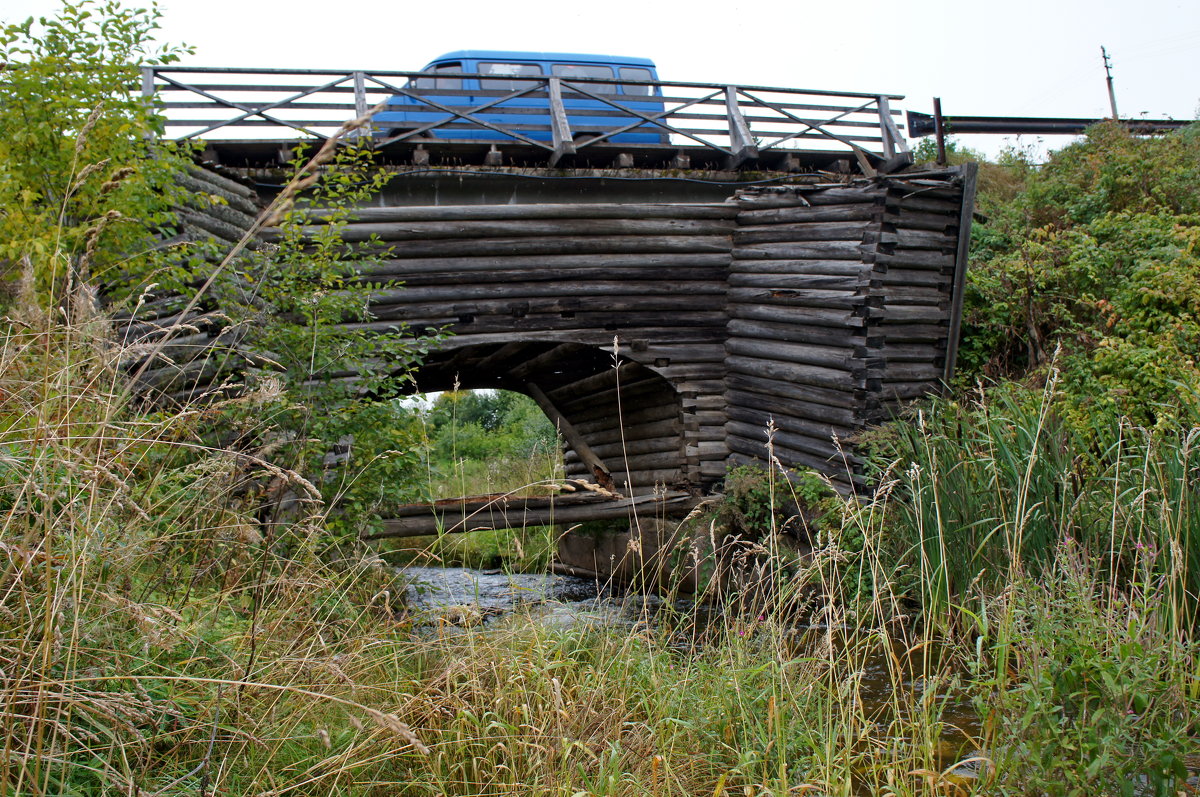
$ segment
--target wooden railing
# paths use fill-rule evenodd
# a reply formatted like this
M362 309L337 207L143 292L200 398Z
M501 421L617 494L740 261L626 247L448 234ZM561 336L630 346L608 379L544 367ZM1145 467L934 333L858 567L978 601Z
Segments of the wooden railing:
M446 143L490 141L543 149L551 165L585 148L624 143L640 133L638 147L715 150L733 167L754 161L770 150L842 152L857 158L861 166L877 165L907 156L908 149L890 102L901 96L819 90L665 81L620 81L622 93L614 93L613 82L597 79L522 76L517 90L416 89L411 81L428 74L410 72L177 67L150 67L143 71L142 94L153 98L174 138L262 140L327 137L347 119L359 116L387 98L406 98L387 110L423 114L422 122L394 133L384 124L376 124L370 134L377 145L435 140ZM458 75L467 79L490 76Z

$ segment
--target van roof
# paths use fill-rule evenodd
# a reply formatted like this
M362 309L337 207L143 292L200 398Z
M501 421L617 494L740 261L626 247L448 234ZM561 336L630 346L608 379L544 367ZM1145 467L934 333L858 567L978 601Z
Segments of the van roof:
M655 65L651 59L626 56L616 56L593 54L532 52L493 50L461 50L444 54L432 60L429 65L448 60L491 60L553 62L575 62L632 65L654 69Z

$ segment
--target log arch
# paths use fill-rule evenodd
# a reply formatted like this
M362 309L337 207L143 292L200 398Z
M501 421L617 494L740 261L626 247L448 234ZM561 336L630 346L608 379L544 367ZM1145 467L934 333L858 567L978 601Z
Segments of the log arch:
M557 427L564 442L564 459L568 477L595 480L627 495L641 495L664 487L696 490L702 487L687 466L688 432L680 393L662 373L618 351L584 343L524 339L507 343L456 343L454 339L430 355L414 374L415 390L422 392L456 389L494 388L522 393L534 399Z

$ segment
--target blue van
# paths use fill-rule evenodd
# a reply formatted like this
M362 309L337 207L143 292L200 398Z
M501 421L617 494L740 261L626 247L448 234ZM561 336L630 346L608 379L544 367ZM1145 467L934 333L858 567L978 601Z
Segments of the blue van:
M390 98L387 109L375 114L376 133L391 138L420 130L427 125L436 125L418 134L442 140L469 141L519 141L521 136L540 143L553 140L547 77L561 77L562 100L571 134L578 142L637 123L639 116L622 113L623 108L650 116L663 112L662 91L652 83L658 80L654 63L645 58L559 53L465 50L443 54L421 70L430 76L411 79L405 88L421 98L399 95ZM604 141L631 144L662 144L668 141L665 129L646 122L630 130L606 137ZM460 118L436 106L470 114L482 124ZM579 90L610 98L618 107L584 94ZM514 98L501 100L506 94L527 89L531 91ZM572 84L576 78L590 79Z

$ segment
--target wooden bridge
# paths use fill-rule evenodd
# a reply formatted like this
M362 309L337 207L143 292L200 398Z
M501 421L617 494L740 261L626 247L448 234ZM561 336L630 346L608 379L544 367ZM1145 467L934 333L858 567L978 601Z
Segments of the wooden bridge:
M861 464L852 445L857 432L940 385L954 371L974 190L974 166L913 171L886 96L662 82L668 110L649 121L668 131L664 143L634 149L599 140L564 149L567 134L548 123L546 140L515 138L504 147L414 135L375 142L397 173L449 168L479 155L474 172L505 181L519 160L590 185L569 197L513 196L501 201L431 201L391 187L357 213L346 234L359 242L376 236L387 249L364 273L383 287L371 297L372 327L449 328L452 334L415 374L419 391L498 387L531 395L562 432L568 476L589 485L568 496L552 499L461 498L405 508L386 524L381 537L685 511L721 481L731 463L771 461L825 472L848 490L862 484ZM146 71L147 92L163 87L202 99L166 102L169 124L207 137L249 126L320 135L325 111L340 118L363 109L379 96L403 91L412 73L273 72L279 83L248 85L218 76L261 77L262 71L178 69ZM225 206L183 211L190 234L230 238L249 225L261 202L253 186L235 178L269 170L287 137L210 140L208 153L222 164L189 175L198 190L226 198ZM641 183L607 184L586 166L598 162L642 168L683 163L743 169L771 163L784 173L755 173L753 183L693 180L676 170L649 173L674 186L666 201ZM203 392L221 376L177 361L145 372L146 387L177 396ZM138 335L176 318L129 318ZM282 99L230 99L228 92L283 94ZM284 74L322 81L307 87L283 81ZM548 98L580 87L542 85ZM456 124L471 124L469 109L451 112Z

